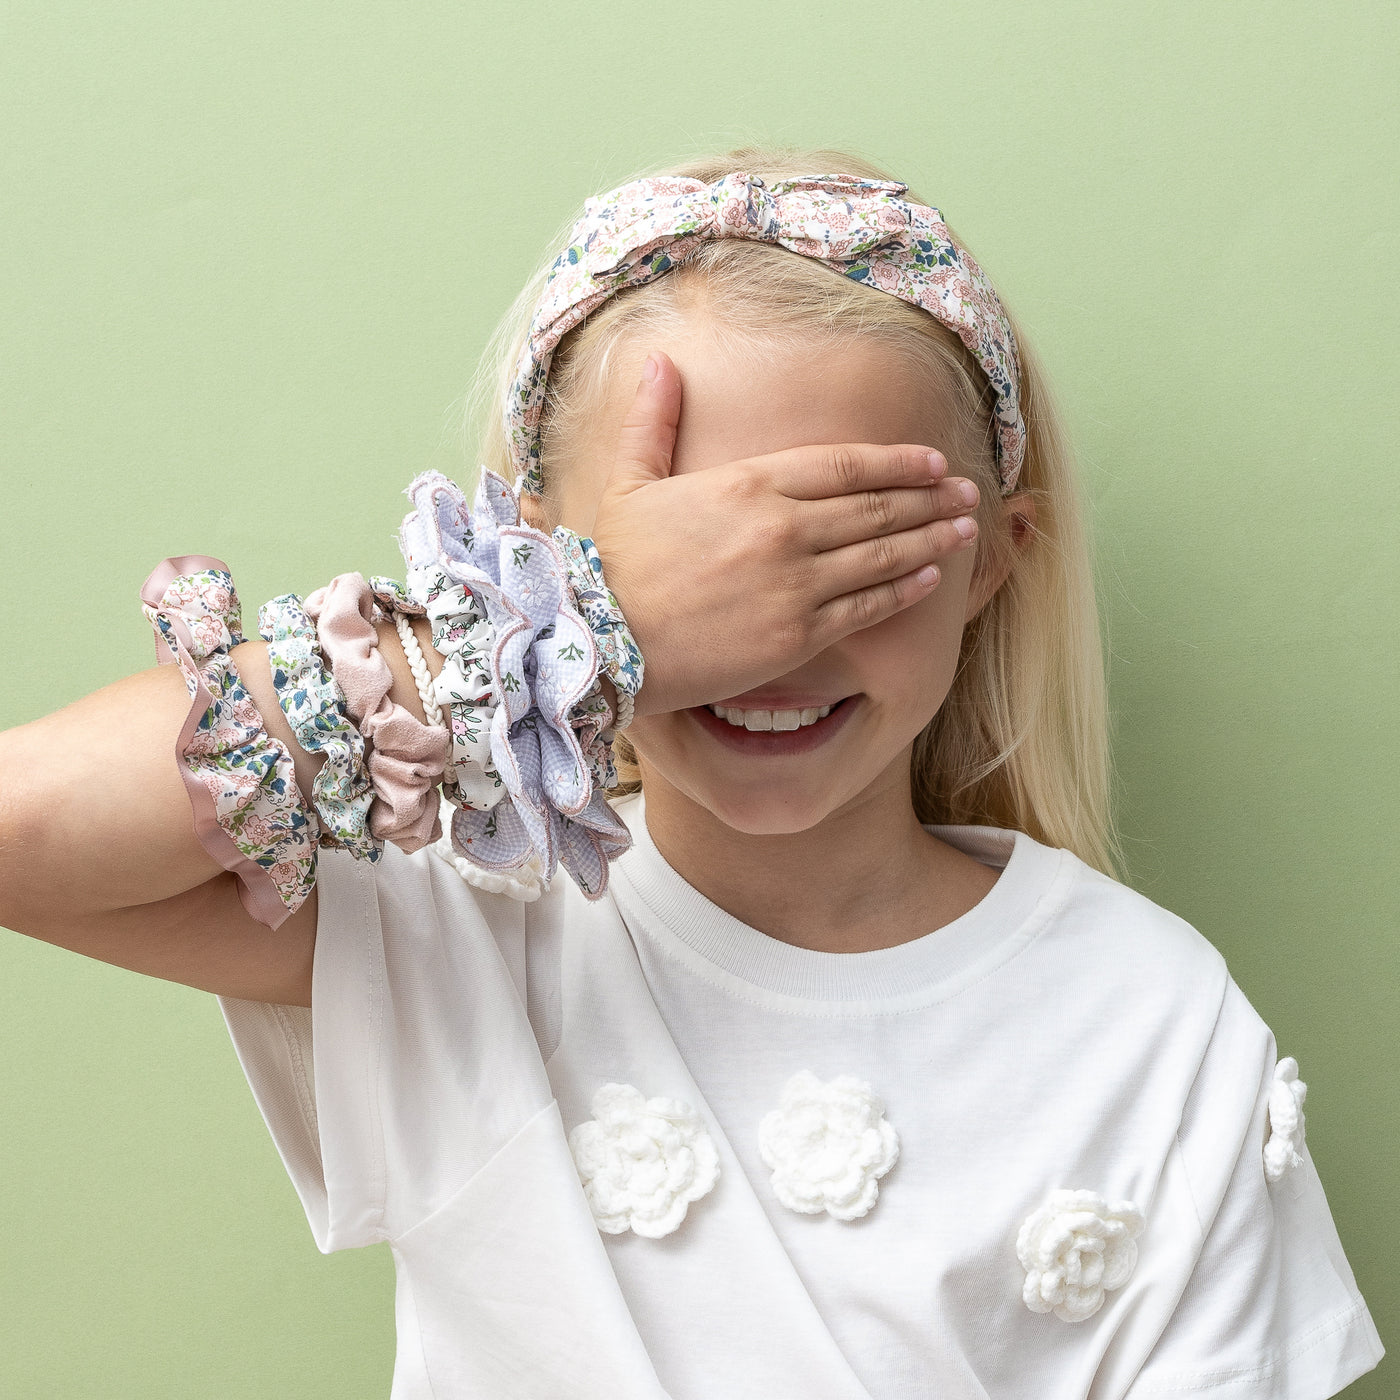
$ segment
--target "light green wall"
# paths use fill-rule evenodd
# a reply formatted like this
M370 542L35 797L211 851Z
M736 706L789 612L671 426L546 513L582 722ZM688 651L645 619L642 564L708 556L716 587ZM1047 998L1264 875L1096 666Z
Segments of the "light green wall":
M555 229L591 194L652 164L751 138L844 145L877 159L946 211L1020 317L1057 384L1093 499L1132 883L1206 932L1310 1083L1309 1138L1350 1257L1386 1343L1400 1346L1396 1012L1397 706L1396 311L1397 10L1391 3L1111 5L888 0L877 6L791 4L367 4L11 1L0 9L0 450L1 728L21 723L154 662L137 588L163 555L207 551L229 561L254 627L258 602L346 571L401 573L394 537L409 477L426 466L465 471L453 410L484 340ZM162 1398L387 1395L393 1353L392 1262L385 1248L321 1257L245 1085L213 999L6 934L0 937L0 1037L7 1077L0 1131L0 1394ZM1368 1400L1395 1393L1390 1360L1347 1393ZM84 781L120 779L108 755L92 754Z

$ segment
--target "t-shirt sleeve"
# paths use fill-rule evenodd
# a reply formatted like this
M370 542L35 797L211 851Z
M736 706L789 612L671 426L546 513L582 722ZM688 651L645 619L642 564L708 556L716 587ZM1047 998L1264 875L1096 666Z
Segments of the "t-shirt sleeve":
M1124 1400L1148 1400L1152 1397L1207 1396L1215 1400L1327 1400L1378 1363L1385 1351L1346 1257L1305 1137L1277 1141L1270 1157L1296 1161L1275 1181L1266 1174L1264 1149L1274 1130L1269 1111L1278 1061L1275 1037L1233 980L1229 978L1216 1027L1185 1108L1177 1140L1201 1226L1199 1253L1180 1299ZM1320 1082L1304 1101L1303 1134L1309 1113L1321 1118L1328 1113L1326 1085Z
M305 1210L317 1247L324 1253L394 1239L424 1219L451 1196L553 1096L524 1004L524 905L473 887L426 847L409 855L390 843L374 865L331 847L318 853L318 911L311 1008L217 998L253 1095Z

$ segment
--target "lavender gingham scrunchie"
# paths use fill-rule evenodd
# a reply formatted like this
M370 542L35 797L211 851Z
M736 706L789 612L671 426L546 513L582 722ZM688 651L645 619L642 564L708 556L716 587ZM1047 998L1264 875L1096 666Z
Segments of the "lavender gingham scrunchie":
M554 539L521 521L517 495L503 478L484 467L471 506L455 483L437 471L420 472L405 490L414 505L398 532L411 595L427 579L459 585L490 624L488 670L495 702L489 725L490 757L507 793L486 810L457 805L451 828L453 850L476 865L497 872L517 869L537 855L546 887L561 863L590 901L601 898L607 887L609 861L631 847L631 834L593 781L592 768L570 713L595 684L600 656L591 631L572 603L565 562ZM433 598L416 598L432 612Z
M547 277L503 412L506 436L518 475L517 492L542 494L539 422L552 355L561 338L613 293L651 280L688 260L708 241L729 236L773 243L813 259L869 287L891 294L923 309L954 331L976 358L994 392L997 464L1004 494L1013 490L1025 457L1026 431L1020 408L1020 371L1015 337L1000 299L972 254L956 245L938 209L903 199L906 184L829 173L771 183L740 170L709 184L683 176L639 178L588 200Z

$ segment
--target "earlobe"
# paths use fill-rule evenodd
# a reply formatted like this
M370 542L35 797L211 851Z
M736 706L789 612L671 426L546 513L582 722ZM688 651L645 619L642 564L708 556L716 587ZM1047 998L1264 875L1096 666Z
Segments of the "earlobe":
M543 501L541 497L522 491L519 500L522 520L528 525L547 534L551 531Z

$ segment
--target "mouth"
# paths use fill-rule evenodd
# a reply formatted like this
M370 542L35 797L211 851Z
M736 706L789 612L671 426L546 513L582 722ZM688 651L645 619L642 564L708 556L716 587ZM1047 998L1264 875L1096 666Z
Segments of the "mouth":
M808 752L825 744L845 725L862 697L855 695L846 697L832 705L796 711L743 710L705 705L691 707L687 711L706 732L730 749L753 757L795 755ZM715 712L724 708L724 717Z

